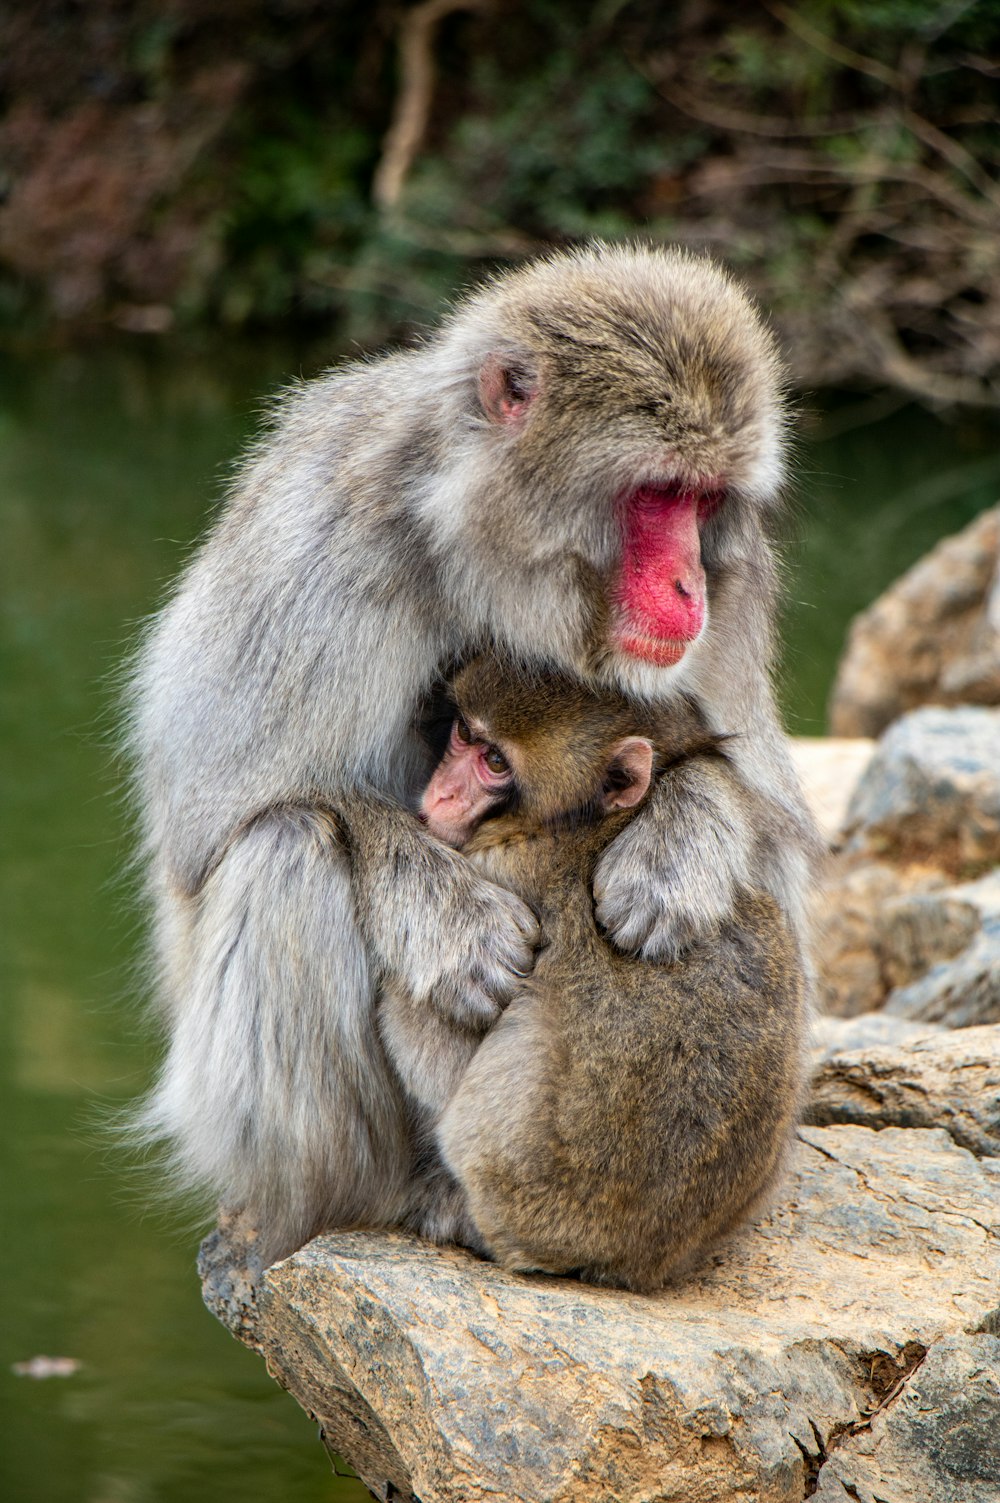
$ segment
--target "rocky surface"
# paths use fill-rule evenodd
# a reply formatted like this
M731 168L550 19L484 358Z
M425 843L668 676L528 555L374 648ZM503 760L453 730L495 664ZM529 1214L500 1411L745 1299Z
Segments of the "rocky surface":
M820 895L816 945L821 1010L845 1018L882 1007L895 992L967 952L980 935L983 920L979 905L967 894L976 890L973 885L948 887L942 875L929 870L902 871L884 862L835 858L831 863ZM935 990L946 988L945 970L938 970Z
M885 1005L888 1012L910 1020L944 1024L954 1028L965 1028L979 1024L1000 1022L1000 919L993 917L984 927L973 943L950 963L939 963L923 978L909 986L890 993Z
M810 737L789 737L789 748L809 806L825 840L832 844L839 838L855 788L873 756L876 743L870 739L846 739Z
M852 792L817 901L817 964L821 1008L836 1015L851 1016L880 1007L917 1021L944 1022L956 1027L1000 1021L1000 765L1000 711L979 708L927 709L915 711L892 726L879 742ZM955 881L984 871L989 874L975 881Z
M1000 861L1000 711L975 707L949 710L927 708L913 712L891 726L883 736L850 801L844 828L847 849L907 862L923 860L942 870L969 875Z
M830 727L834 737L876 736L899 715L920 705L1000 704L1000 506L980 514L964 531L942 542L895 583L874 604L854 620L831 698Z
M834 864L820 895L816 955L822 1011L846 1018L884 1007L888 1012L918 1022L941 1023L957 1028L1000 1022L1000 870L972 883L949 885L941 875L926 870L902 871L879 862Z
M817 1125L849 1123L869 1127L944 1128L956 1144L982 1156L1000 1156L1000 1026L971 1027L960 1031L917 1025L882 1012L857 1019L820 1018L816 1028L817 1056L806 1119Z
M693 1276L655 1299L593 1289L565 1280L511 1276L457 1249L436 1248L409 1237L347 1233L322 1237L267 1272L252 1297L232 1226L205 1244L205 1295L211 1309L265 1356L271 1371L319 1421L327 1445L349 1458L376 1496L433 1503L737 1503L796 1503L807 1497L985 1503L982 1476L996 1442L996 1334L1000 1327L1000 1160L973 1156L942 1130L804 1126L792 1171L773 1210L724 1246ZM891 1477L871 1492L868 1478Z
M995 1503L1000 1495L1000 1341L995 1334L948 1337L935 1345L909 1375L890 1404L853 1432L846 1432L819 1473L815 1503L949 1503Z

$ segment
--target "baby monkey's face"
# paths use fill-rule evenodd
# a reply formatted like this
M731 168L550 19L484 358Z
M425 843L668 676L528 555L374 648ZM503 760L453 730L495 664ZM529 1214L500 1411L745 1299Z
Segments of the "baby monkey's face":
M514 818L522 832L544 828L570 815L585 813L598 818L614 810L632 808L644 798L650 786L654 757L652 742L641 736L609 734L607 725L578 721L573 734L568 731L565 712L548 720L542 713L520 737L503 734L471 708L461 707L452 724L448 744L420 802L420 815L433 835L455 848L462 848L485 819L504 813Z
M460 713L453 721L447 747L422 797L420 813L430 832L445 843L460 849L487 815L510 803L516 783L510 747L505 748L489 738L483 726L473 727Z

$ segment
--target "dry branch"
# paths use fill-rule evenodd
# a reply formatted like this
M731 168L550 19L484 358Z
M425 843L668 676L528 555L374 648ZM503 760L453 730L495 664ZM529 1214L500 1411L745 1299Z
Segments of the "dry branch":
M392 121L384 139L382 154L373 179L372 198L379 209L389 212L398 202L408 173L425 137L434 90L435 72L433 45L436 30L445 17L455 12L481 10L488 4L488 0L425 0L406 13L400 24L399 45L400 85Z

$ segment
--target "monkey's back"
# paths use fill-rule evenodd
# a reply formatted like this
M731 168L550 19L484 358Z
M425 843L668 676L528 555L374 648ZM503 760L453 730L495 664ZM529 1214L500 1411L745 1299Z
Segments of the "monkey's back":
M796 1118L803 1070L804 990L801 957L773 899L744 891L714 939L696 945L672 964L655 964L617 954L595 927L588 883L566 868L537 894L546 941L533 974L479 1051L443 1124L448 1156L469 1191L473 1217L497 1259L509 1267L580 1272L589 1279L642 1290L657 1288L751 1210L773 1181Z

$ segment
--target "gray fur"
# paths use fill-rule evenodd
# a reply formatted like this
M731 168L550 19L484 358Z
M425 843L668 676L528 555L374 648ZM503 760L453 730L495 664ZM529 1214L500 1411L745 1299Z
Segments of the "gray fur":
M262 1219L264 1257L282 1256L320 1225L395 1220L399 1186L411 1176L410 1145L400 1135L401 1092L381 1053L373 1005L377 985L389 974L433 1005L481 1018L509 999L529 959L535 923L519 901L434 851L406 810L429 767L414 727L416 708L442 667L493 643L666 703L681 688L695 694L712 729L735 734L731 758L742 780L771 800L782 834L759 878L791 917L798 916L810 830L776 718L769 683L774 572L763 524L782 480L782 377L771 339L742 291L712 264L677 252L598 247L533 263L473 295L422 348L333 371L288 393L243 467L225 510L143 643L134 677L132 736L169 1047L161 1081L142 1111L141 1133L168 1145L180 1179ZM603 631L619 541L613 498L641 481L695 485L722 476L728 499L702 540L710 584L708 627L675 669L656 669L613 653ZM723 790L701 790L697 817L657 801L601 859L598 914L611 933L654 958L715 927L750 858ZM482 363L496 354L537 376L541 393L523 433L488 423L476 393ZM360 829L352 873L340 839L353 819Z

